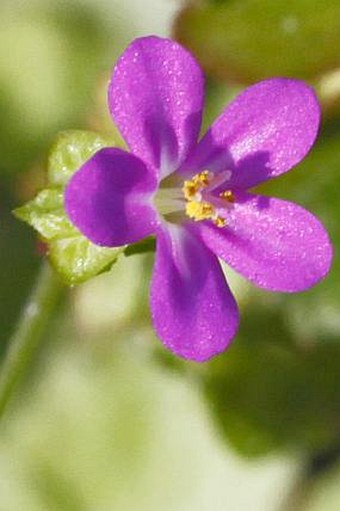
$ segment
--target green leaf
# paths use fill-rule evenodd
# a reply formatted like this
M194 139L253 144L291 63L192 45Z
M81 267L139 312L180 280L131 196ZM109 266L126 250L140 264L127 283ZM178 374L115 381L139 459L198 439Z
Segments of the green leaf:
M284 309L293 330L298 332L305 342L339 342L340 336L339 303L340 260L336 255L340 249L339 223L340 211L340 203L338 193L340 184L339 163L339 151L340 127L333 123L325 126L315 147L307 158L295 169L276 179L269 181L260 188L262 194L280 197L297 203L309 210L321 220L329 233L334 249L335 255L329 275L319 284L306 292L289 295L280 295L280 308Z
M220 76L243 82L252 82L271 76L288 75L311 80L326 71L338 67L339 62L340 28L340 3L333 0L324 0L321 10L319 0L297 0L293 1L281 0L232 0L228 2L204 2L197 6L191 4L182 10L175 24L175 37L194 53L208 72Z
M338 444L338 397L340 390L340 385L338 376L340 368L340 350L338 344L317 344L311 347L297 346L298 340L290 330L276 303L266 307L255 299L243 312L240 334L226 355L215 359L207 365L203 381L207 399L222 435L239 453L247 457L259 457L275 451L303 451L311 455Z
M77 236L53 241L49 245L48 252L52 264L67 284L72 285L81 283L104 271L108 271L114 263L119 255L123 252L124 247L112 248L101 247L93 244L83 236L79 234Z
M55 186L65 186L72 175L79 167L99 150L105 147L115 146L118 144L113 137L105 136L93 132L80 130L68 130L70 131L61 132L58 136L50 151L48 162L48 177L50 185Z

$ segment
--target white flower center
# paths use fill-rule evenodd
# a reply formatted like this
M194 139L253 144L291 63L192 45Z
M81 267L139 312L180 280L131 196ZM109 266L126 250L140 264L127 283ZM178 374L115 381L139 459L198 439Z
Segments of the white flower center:
M212 172L206 170L195 175L191 179L180 182L172 177L165 179L158 192L155 199L155 203L158 210L168 221L173 222L184 220L187 216L195 221L210 220L219 227L224 227L227 222L224 214L227 209L231 207L235 200L234 194L231 190L227 189L217 194L212 193L230 179L231 171L225 171L220 173L215 176Z

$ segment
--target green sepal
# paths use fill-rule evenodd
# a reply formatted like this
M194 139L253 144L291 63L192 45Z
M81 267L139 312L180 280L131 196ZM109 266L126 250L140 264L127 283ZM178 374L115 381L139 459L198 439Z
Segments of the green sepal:
M60 186L65 187L68 181L75 171L86 161L102 148L107 147L118 146L117 141L111 136L106 136L89 131L77 130L69 130L60 133L57 137L51 148L48 159L48 180L50 185L55 186Z
M109 271L119 256L123 251L124 247L113 248L101 247L92 243L82 235L78 235L73 237L53 241L49 244L48 251L48 255L53 266L62 277L64 282L69 285L79 284L105 271Z
M16 217L26 222L37 230L42 238L46 242L75 236L78 235L78 231L70 222L64 210L63 203L63 190L60 188L48 188L39 192L35 198L13 212Z
M71 176L86 161L101 148L115 145L114 139L90 132L74 130L60 133L52 147L48 161L48 175L49 187L39 192L35 198L24 205L14 210L14 215L36 229L42 239L47 245L47 252L52 264L66 284L72 285L81 283L109 269L126 246L115 248L101 247L90 242L70 221L64 209L64 189Z
M149 237L139 242L127 246L124 252L125 255L128 256L144 253L150 252L154 252L156 247L156 241L154 237Z

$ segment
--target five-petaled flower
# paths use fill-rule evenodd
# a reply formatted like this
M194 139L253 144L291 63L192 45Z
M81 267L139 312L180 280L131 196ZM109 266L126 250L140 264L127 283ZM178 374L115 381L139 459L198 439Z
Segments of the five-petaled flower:
M176 42L152 36L135 40L121 56L114 69L108 92L108 103L113 118L132 153L116 148L101 149L73 175L66 189L65 198L66 211L77 228L95 244L110 247L133 243L149 235L157 235L157 242L150 301L153 324L157 333L167 347L180 356L197 361L204 361L224 350L235 335L239 321L237 306L225 280L217 257L225 261L234 269L256 285L274 291L292 292L304 290L319 281L329 270L332 254L330 241L324 229L317 219L304 209L290 202L249 193L250 188L289 170L307 154L317 135L320 117L319 105L312 89L300 81L282 78L269 79L250 87L237 97L212 125L199 142L204 88L202 72L192 55Z

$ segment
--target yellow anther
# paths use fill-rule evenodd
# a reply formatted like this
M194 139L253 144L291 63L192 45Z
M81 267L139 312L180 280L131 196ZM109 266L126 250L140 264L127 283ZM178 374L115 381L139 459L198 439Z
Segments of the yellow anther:
M193 181L203 187L207 186L209 183L210 174L208 170L205 170L194 176Z
M225 218L221 217L222 216L218 216L213 220L216 226L222 228L220 227L224 227L226 224L227 223Z
M212 219L214 215L214 210L213 206L205 202L189 201L186 205L186 214L191 218L197 221L208 219Z
M218 195L222 198L227 200L227 201L232 203L235 202L235 197L232 191L231 190L227 190L223 192Z
M209 171L203 171L198 174L194 176L191 180L186 180L184 183L183 190L185 199L189 201L194 199L196 194L199 192L209 184L209 179L210 175Z
M204 189L211 185L211 181L214 179L214 175L207 170L205 170L193 176L191 180L185 181L182 189L186 202L185 209L186 215L196 221L209 220L213 221L216 226L223 227L227 224L225 218L218 216L215 207L211 204L203 199L204 195ZM234 196L231 191L226 191L219 195L230 202L234 202Z
M184 182L183 191L185 199L189 201L193 199L195 195L198 191L198 187L191 181L186 181Z

